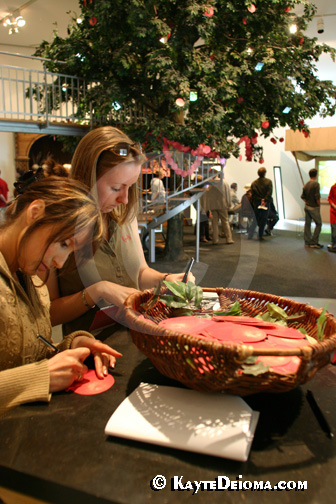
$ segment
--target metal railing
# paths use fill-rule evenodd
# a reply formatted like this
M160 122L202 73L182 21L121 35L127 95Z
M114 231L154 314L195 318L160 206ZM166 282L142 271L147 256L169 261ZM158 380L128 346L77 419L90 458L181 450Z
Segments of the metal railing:
M91 117L77 118L81 102L85 99L86 90L93 84L87 83L84 79L64 74L58 74L41 70L34 70L0 64L0 119L42 121L46 123L50 121L57 122L89 123Z
M197 263L199 259L200 217L200 200L210 181L216 176L216 172L212 171L215 166L218 170L222 168L217 159L201 159L193 172L184 177L177 174L169 165L164 154L147 154L147 161L142 168L142 174L139 179L138 190L139 211L138 220L141 231L142 239L148 238L149 261L155 263L155 233L162 230L162 224L194 205L196 212L196 245L195 256ZM185 153L178 151L170 151L170 157L177 166L185 171L190 171L196 159L189 153ZM160 178L164 188L164 201L152 200L151 181L155 178Z

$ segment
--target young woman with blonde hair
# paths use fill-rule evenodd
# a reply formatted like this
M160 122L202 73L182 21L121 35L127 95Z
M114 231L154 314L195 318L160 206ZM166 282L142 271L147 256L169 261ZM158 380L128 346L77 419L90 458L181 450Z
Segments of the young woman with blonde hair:
M104 227L102 244L92 260L88 261L83 267L78 266L71 274L60 272L58 279L54 276L48 283L51 300L51 318L53 324L66 323L65 334L80 327L89 328L99 307L112 304L121 309L126 298L138 289L146 289L156 286L161 280L166 279L171 281L182 280L184 274L163 274L149 267L146 262L138 232L136 184L141 172L141 166L145 159L140 147L119 129L109 126L104 126L91 131L80 141L73 156L70 177L83 182L97 199L103 218ZM194 280L193 274L189 274L188 280Z

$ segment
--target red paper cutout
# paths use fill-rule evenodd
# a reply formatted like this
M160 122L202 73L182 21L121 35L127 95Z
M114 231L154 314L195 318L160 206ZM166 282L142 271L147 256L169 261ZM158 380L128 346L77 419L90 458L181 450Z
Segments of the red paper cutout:
M114 385L115 381L113 376L109 374L103 379L99 379L96 374L95 370L89 370L83 377L80 381L76 381L66 390L68 391L70 390L80 395L94 395L99 394L108 390Z

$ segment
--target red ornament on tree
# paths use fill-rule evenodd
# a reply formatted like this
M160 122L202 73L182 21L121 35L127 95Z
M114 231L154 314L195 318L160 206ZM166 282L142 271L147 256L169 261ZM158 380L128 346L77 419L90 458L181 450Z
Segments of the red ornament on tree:
M276 142L278 141L274 138L270 138L272 139L270 141L274 144L278 143Z
M299 41L299 44L302 45L304 41L304 37L301 37Z
M264 163L264 159L262 158L260 158L259 161L260 164L263 164Z
M239 97L237 100L238 103L242 103L244 100L244 98L243 97Z
M243 24L246 25L247 23L247 19L244 17L242 20Z
M248 11L252 13L254 13L256 10L256 6L253 4L252 4L248 7Z
M305 130L302 130L302 134L303 133L305 138L307 138L309 136L309 132Z
M280 143L284 142L284 138L282 136L279 140L279 142L282 142Z
M283 10L287 13L290 12L291 8L290 6L287 7Z
M97 18L94 16L89 19L89 23L92 27L93 26L97 23Z
M207 17L212 17L214 13L214 9L211 7L206 7L205 10L204 15Z
M261 126L262 126L263 129L267 129L269 126L269 121L265 120L267 121L263 121Z

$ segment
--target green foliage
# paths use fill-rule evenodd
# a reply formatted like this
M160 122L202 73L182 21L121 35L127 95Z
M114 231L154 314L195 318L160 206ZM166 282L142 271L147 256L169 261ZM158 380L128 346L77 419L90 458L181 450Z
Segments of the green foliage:
M75 14L68 28L68 37L62 38L56 34L52 43L43 41L35 54L51 59L46 63L49 70L97 81L97 85L87 92L82 114L84 118L92 105L99 123L111 112L111 104L116 101L125 106L142 105L147 112L138 124L121 125L125 130L139 141L147 141L146 150L158 149L157 137L161 135L194 148L203 142L225 156L238 153L237 139L247 135L250 139L254 133L267 137L275 127L288 125L292 129L308 129L303 122L320 112L324 117L335 113L336 87L329 81L320 81L316 76L316 63L322 53L327 53L335 60L335 50L306 36L305 30L317 9L306 0L253 0L257 10L252 14L248 9L252 2L245 0L128 0L101 0L85 4L80 0L82 23L77 25ZM177 97L185 100L183 125L176 121L176 115L180 110L175 103ZM299 17L295 15L294 7L304 4L304 14ZM190 89L198 92L198 101L190 102L189 97ZM288 28L293 21L299 26L297 33L291 34ZM112 124L118 125L118 118L112 115L107 120ZM205 10L212 8L214 12L213 16L205 16ZM262 130L261 123L266 119L270 126ZM264 63L260 71L255 70L256 63ZM288 106L292 108L288 115L281 111ZM93 16L98 20L95 25L89 23ZM161 37L169 37L167 43L160 42ZM284 10L291 6L290 13Z
M225 311L219 310L221 311L214 311L213 314L215 316L240 316L241 314L241 307L239 302L237 299L230 308L229 310Z
M183 308L183 313L179 311L179 315L184 315L193 314L193 311L200 306L203 296L203 292L202 288L189 281L185 283L179 281L173 282L164 280L166 281L163 282L168 289L169 293L160 295L160 301L161 301L168 306L175 308Z
M326 310L325 307L322 311L321 315L318 318L316 322L317 326L317 338L319 341L323 341L324 337L324 331L327 320L326 314Z

